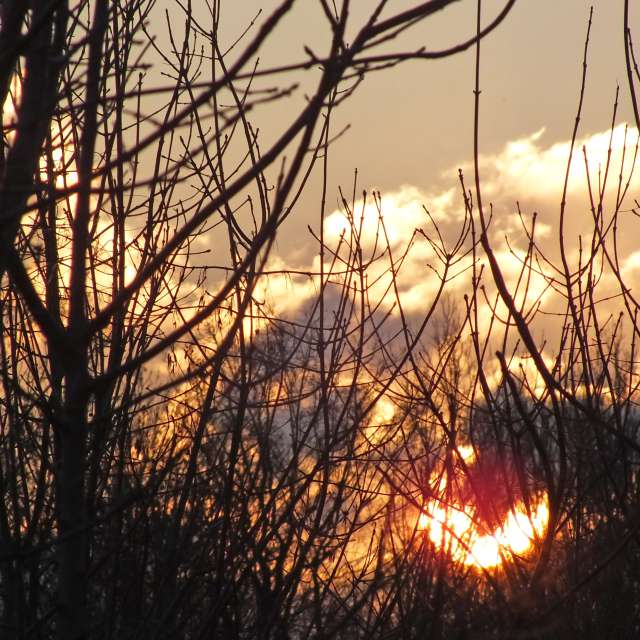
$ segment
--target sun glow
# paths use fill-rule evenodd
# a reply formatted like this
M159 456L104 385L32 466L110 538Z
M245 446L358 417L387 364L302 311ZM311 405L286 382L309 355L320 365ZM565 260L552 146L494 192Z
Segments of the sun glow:
M418 530L424 530L437 550L446 550L455 561L485 569L499 566L505 557L524 554L532 550L535 540L543 535L547 527L549 517L548 501L545 496L532 506L528 514L524 504L520 504L508 514L503 523L490 533L481 533L472 509L454 505L445 505L433 499L418 517Z

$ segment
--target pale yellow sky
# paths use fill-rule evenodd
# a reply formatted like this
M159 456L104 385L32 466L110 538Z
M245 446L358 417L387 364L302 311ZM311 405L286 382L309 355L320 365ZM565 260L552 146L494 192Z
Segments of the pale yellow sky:
M523 253L527 243L514 209L520 201L525 218L538 211L538 232L550 257L558 258L557 224L564 172L579 94L583 51L590 6L586 0L519 0L503 24L482 42L481 99L481 169L486 200L494 203L493 242L508 279L517 280L519 262L512 254ZM406 62L394 68L371 74L333 114L334 134L350 123L351 129L334 144L330 151L327 214L331 223L338 221L338 187L350 193L354 169L358 168L359 190L377 188L383 193L383 210L396 252L405 248L417 226L428 227L421 205L429 208L445 234L455 235L463 215L456 170L461 166L472 180L474 50L444 60ZM605 161L616 85L621 85L617 123L632 122L624 59L622 1L602 0L595 4L588 59L588 76L569 198L566 232L567 246L573 261L580 233L589 235L592 224L586 198L582 143L589 149L592 172ZM331 34L315 0L298 0L260 52L260 69L306 60L305 45L321 56L327 53ZM272 267L318 270L318 247L306 227L319 228L320 172L316 171L292 215L282 227L272 254ZM388 45L385 51L438 50L472 37L475 30L476 0L462 0L451 8L418 25ZM250 112L253 127L259 128L262 149L279 136L304 103L306 88L311 88L319 75L312 70L277 76L261 86L284 86L300 81L300 89L290 97ZM220 31L222 49L234 42L261 9L254 31L279 2L272 0L223 1ZM410 255L399 288L406 309L419 315L435 284L424 269L429 253L417 242ZM291 307L313 296L316 288L306 281L289 286L283 278L277 297ZM628 278L640 280L634 233L621 234L621 256L628 261ZM360 27L377 0L353 0L350 21ZM491 21L503 7L505 0L484 0L484 23ZM619 166L624 141L621 127L614 142L614 166ZM390 0L388 12L396 13L411 4L406 0ZM635 178L627 200L632 204L640 184ZM459 294L468 287L468 278L451 286ZM531 289L536 296L544 290L543 279ZM280 165L271 167L269 178L274 184ZM629 140L634 145L638 136L634 128ZM337 230L326 227L328 238ZM639 10L630 24L638 24ZM199 14L206 26L206 13Z
M407 183L429 192L448 183L451 178L443 173L469 160L472 144L472 129L474 53L470 51L445 60L407 62L397 68L370 75L334 118L336 132L348 123L352 129L334 145L330 161L330 202L336 203L338 185L351 185L354 168L358 168L361 186L393 191ZM497 153L511 140L526 137L544 127L542 143L548 145L569 139L577 104L584 41L590 4L587 0L520 0L502 25L483 42L481 147L485 153ZM584 135L604 130L609 126L616 83L621 84L619 122L630 118L622 35L622 2L603 0L595 3L589 59L589 74L581 130ZM261 55L262 66L304 60L304 45L321 54L327 51L328 33L315 0L298 1ZM410 50L423 46L433 50L448 46L474 34L476 0L461 0L457 5L420 24L394 42L388 50ZM230 41L260 8L268 16L276 1L251 0L223 3L222 32ZM300 94L290 99L289 107L282 103L253 116L266 138L280 131L303 98ZM376 2L361 0L353 3L352 22L357 25ZM505 3L497 0L484 0L483 11L488 22ZM303 229L316 214L309 211L298 215L288 226ZM316 182L304 204L310 208L318 190ZM410 3L391 0L390 11L400 10Z

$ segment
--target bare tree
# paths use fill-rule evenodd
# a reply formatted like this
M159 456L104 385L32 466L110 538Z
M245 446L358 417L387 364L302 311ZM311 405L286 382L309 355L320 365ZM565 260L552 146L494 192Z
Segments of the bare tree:
M585 153L590 230L571 253L565 200L586 81L588 35L585 49L583 85L560 207L557 255L537 241L536 221L521 214L527 244L515 282L507 279L490 238L491 211L483 201L479 156L481 40L502 22L515 2L511 0L483 30L478 1L476 35L443 51L388 51L407 29L452 5L454 0L419 2L397 13L381 1L359 25L353 24L348 0L338 6L319 0L327 49L281 68L263 68L256 62L295 2L287 0L225 48L220 4L177 4L166 17L167 41L156 40L150 24L159 15L153 1L3 4L0 31L3 122L0 189L1 357L0 390L0 623L6 635L19 638L291 638L600 637L638 634L638 302L625 274L617 236L629 199L638 143L629 136L622 169L615 177L610 158L596 177ZM461 225L449 234L425 211L425 226L400 250L390 241L380 193L340 195L345 228L337 240L325 236L328 165L335 133L332 116L371 72L387 72L402 60L443 58L476 46L474 189L461 177ZM294 210L314 171L323 179L317 231L318 267L312 271L274 270L268 259L280 226ZM429 245L435 287L420 319L404 307L399 280L416 239ZM290 74L301 74L314 88L278 135L264 142L251 118L266 104L288 105ZM257 293L278 278L315 289L303 310L285 318ZM624 40L632 105L638 76L625 1ZM541 341L538 329L550 315L558 319L557 342ZM469 280L466 295L448 292L453 278ZM533 290L532 280L542 282L551 302ZM373 243L364 236L373 209Z
M306 635L330 635L330 619L355 621L374 589L361 580L383 562L370 553L360 565L329 562L346 557L345 544L362 525L361 518L342 515L357 465L355 426L367 415L355 390L338 393L334 383L344 357L358 370L366 365L363 329L346 330L350 323L326 326L322 307L317 337L277 338L276 350L292 339L310 373L292 393L299 403L290 435L275 435L281 403L270 394L288 386L293 357L275 367L257 355L271 340L255 341L245 323L253 304L252 296L280 224L291 213L309 175L329 141L329 112L354 91L365 76L409 58L440 58L465 50L500 24L515 2L511 1L481 33L444 51L377 53L380 46L452 4L453 0L422 1L394 14L381 1L361 25L351 25L348 0L337 8L321 0L328 52L279 69L260 69L256 58L294 3L287 0L227 50L221 47L220 3L208 4L206 25L190 5L176 5L183 24L168 18L169 46L165 51L149 31L154 2L55 2L3 2L0 31L3 125L0 192L0 272L2 276L1 533L2 626L12 636L66 638L221 634L245 636L245 593L255 598L253 632L255 636L290 635L288 614L301 583L311 581L298 609L308 606ZM293 88L275 83L293 70L312 75L316 87L275 140L263 147L248 115L263 103L284 100ZM214 292L197 240L215 233L218 265L227 267ZM336 319L354 313L348 280L363 273L356 242L352 247ZM157 83L146 60L161 59L170 83ZM310 416L301 415L304 397L317 398ZM369 509L367 498L359 497L350 514ZM326 290L328 274L320 273L321 291ZM284 437L288 458L277 453Z

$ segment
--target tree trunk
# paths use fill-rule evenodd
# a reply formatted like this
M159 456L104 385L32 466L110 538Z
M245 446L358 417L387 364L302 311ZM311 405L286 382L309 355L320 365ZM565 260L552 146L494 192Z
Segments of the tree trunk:
M61 640L81 640L87 637L86 603L87 581L87 529L84 494L84 468L86 449L86 405L79 394L81 366L75 372L68 375L68 397L64 423L59 426L57 442L56 486L58 511L58 532L60 541L57 548L58 588L58 598L57 637Z

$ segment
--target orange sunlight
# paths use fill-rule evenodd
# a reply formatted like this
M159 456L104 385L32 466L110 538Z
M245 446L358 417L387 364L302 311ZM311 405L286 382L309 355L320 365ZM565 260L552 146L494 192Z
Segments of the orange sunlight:
M426 532L430 540L438 550L443 550L451 554L451 558L466 565L485 569L499 566L506 555L521 555L531 550L536 539L543 535L548 524L549 514L547 497L543 496L531 505L528 513L524 503L519 503L493 532L487 532L478 527L475 507L471 504L462 504L454 499L447 504L435 498L428 503L418 518L417 528ZM455 450L459 459L468 465L473 465L476 461L475 451L471 445L457 445ZM438 482L440 492L444 492L447 481L443 475Z
M473 516L473 510L468 507L453 505L444 506L438 500L432 500L420 515L418 521L418 529L426 531L430 540L438 550L443 549L450 553L453 559L466 565L471 565L485 569L499 566L506 554L520 555L529 551L537 538L543 535L548 523L549 513L547 499L543 497L533 505L529 516L524 504L520 504L510 512L502 524L490 534L481 534Z

